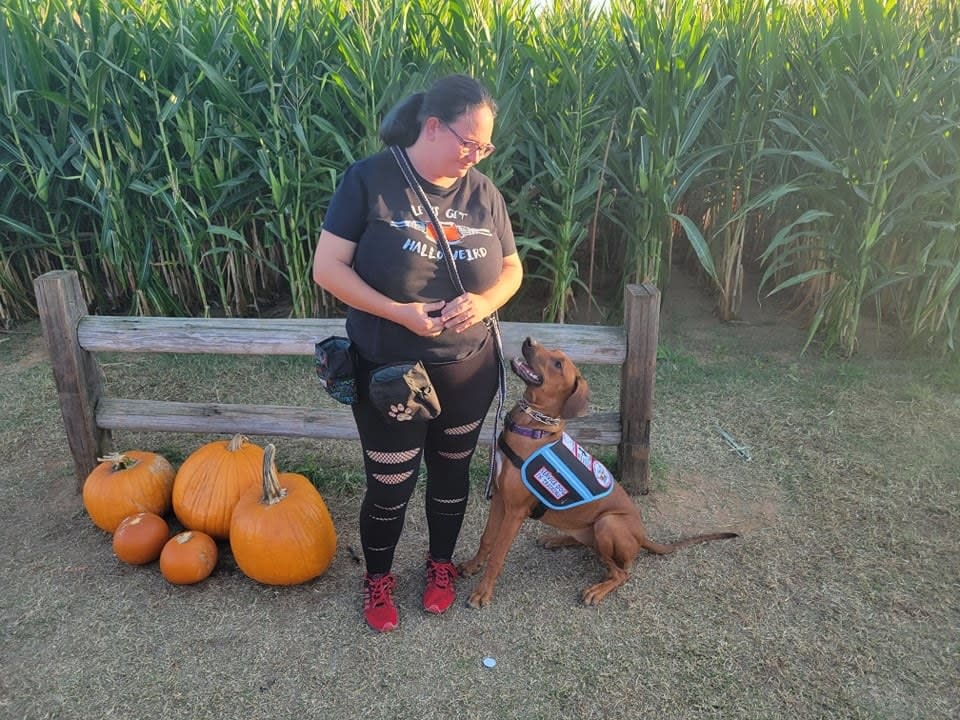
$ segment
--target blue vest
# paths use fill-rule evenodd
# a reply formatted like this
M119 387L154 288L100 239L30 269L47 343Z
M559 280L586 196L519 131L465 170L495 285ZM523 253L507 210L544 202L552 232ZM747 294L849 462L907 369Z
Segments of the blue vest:
M560 440L540 448L523 463L520 474L525 487L549 509L564 510L604 497L612 491L615 481L611 472L564 432Z

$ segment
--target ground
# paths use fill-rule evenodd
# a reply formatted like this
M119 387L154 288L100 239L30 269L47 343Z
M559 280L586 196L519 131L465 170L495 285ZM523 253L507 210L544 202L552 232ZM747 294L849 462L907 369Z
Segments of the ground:
M546 552L534 543L543 527L528 521L511 551L492 606L477 612L459 602L442 618L420 612L425 534L421 495L414 499L396 562L401 628L388 636L371 635L360 617L360 568L349 548L357 547L357 461L355 445L276 440L282 458L344 476L322 488L339 532L338 553L327 575L291 589L258 585L241 574L224 545L215 575L195 587L173 587L151 566L131 568L113 557L108 536L88 521L77 492L45 349L35 323L0 334L0 451L5 459L0 565L0 718L93 718L138 715L199 719L315 717L376 718L743 718L953 718L960 707L960 628L958 544L960 540L960 381L943 365L898 355L890 332L878 332L852 361L801 351L805 338L802 321L747 292L740 322L721 324L696 282L678 271L664 297L652 443L652 492L636 498L651 536L666 541L691 532L735 530L741 538L690 548L667 558L641 555L628 582L597 608L581 607L578 593L602 574L596 559L580 549ZM270 402L318 398L306 361L278 359L235 366L210 360L115 357L103 359L108 388L123 396L214 397L265 392ZM161 450L180 460L201 440L172 433L117 436L118 444ZM478 489L474 492L455 561L470 557L481 533L487 505ZM587 367L598 411L617 403L617 375ZM749 463L730 451L718 427L751 448ZM476 581L467 578L458 584L464 599Z

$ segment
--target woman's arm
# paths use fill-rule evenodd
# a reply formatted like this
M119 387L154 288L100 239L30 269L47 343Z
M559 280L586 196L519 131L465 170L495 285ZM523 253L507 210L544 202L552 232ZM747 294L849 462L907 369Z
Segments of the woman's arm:
M314 282L351 307L384 318L401 325L418 335L431 336L439 334L443 329L442 319L429 317L428 313L444 307L443 301L428 303L400 303L379 292L366 283L356 272L352 265L356 244L326 230L322 230L315 250L312 275Z

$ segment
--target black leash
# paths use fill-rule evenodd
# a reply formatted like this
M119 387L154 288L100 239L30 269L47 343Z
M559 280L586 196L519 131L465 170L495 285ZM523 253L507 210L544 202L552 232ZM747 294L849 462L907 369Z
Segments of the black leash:
M430 219L437 237L437 243L441 248L444 261L458 294L465 294L465 290L459 276L451 249L444 233L443 228L418 180L405 151L398 146L389 146L402 173ZM494 339L497 353L498 367L498 404L495 416L490 452L490 459L485 494L488 500L492 497L493 481L495 469L496 442L499 434L499 423L505 404L506 382L506 366L497 312L496 311L483 320Z

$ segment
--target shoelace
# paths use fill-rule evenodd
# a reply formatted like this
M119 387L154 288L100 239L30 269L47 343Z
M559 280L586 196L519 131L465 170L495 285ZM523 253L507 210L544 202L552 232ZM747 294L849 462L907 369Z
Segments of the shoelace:
M441 563L430 561L428 568L428 581L440 588L445 588L449 586L457 576L456 568L450 563Z
M392 605L392 598L390 594L393 589L395 584L393 575L386 575L382 577L368 580L366 588L366 607L373 607Z

